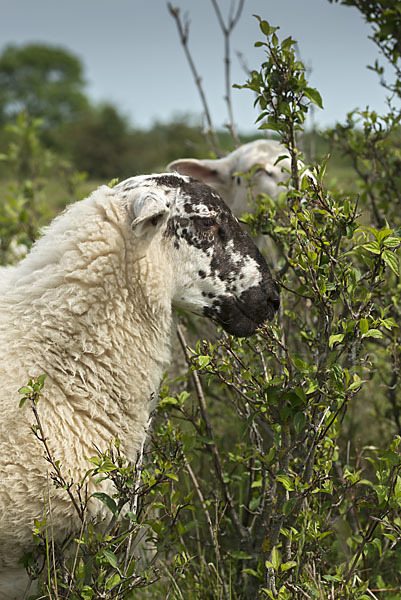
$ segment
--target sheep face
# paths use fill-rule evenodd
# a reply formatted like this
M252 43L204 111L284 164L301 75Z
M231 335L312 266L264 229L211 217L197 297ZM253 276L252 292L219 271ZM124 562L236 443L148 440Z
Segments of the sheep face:
M265 260L251 239L243 230L230 210L216 191L204 184L191 178L170 174L164 174L131 179L119 185L135 191L133 228L137 235L146 236L160 231L162 242L166 246L165 255L170 258L173 275L172 301L173 305L208 317L218 322L227 332L241 337L251 335L262 322L273 317L279 303L278 293Z
M218 191L236 216L240 217L244 212L252 210L249 204L249 192L251 188L255 197L262 192L275 199L281 190L279 184L287 179L288 174L282 171L283 167L290 169L290 158L281 159L279 163L275 164L280 156L288 154L287 150L278 142L271 140L257 140L243 145L224 158L216 159L179 159L169 164L168 169L184 175L188 175L204 181ZM239 174L251 174L250 181Z

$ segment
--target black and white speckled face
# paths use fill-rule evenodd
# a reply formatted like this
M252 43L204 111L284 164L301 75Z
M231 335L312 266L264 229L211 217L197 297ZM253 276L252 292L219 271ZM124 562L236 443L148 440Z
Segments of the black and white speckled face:
M167 209L163 219L162 234L164 243L170 246L169 254L173 255L175 286L172 304L216 320L228 333L242 337L251 335L262 322L272 318L279 305L279 297L276 285L273 281L267 263L251 239L244 231L218 193L209 186L189 177L173 174L164 174L133 178L132 182L140 180L141 187L145 186L164 196ZM119 185L129 185L130 180Z

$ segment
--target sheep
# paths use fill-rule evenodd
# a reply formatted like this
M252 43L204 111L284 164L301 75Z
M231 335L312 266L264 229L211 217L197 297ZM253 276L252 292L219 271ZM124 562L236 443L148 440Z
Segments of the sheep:
M252 211L249 201L249 190L251 185L254 197L263 192L275 200L282 189L280 184L288 179L288 173L283 168L290 171L291 165L288 152L282 144L273 140L260 139L242 145L225 157L217 159L179 159L172 162L167 166L167 170L194 177L210 185L218 191L224 200L230 207L235 216L240 218L243 213ZM252 173L251 182L240 175ZM281 160L276 164L277 159L281 156L287 156Z
M0 600L20 599L27 580L17 561L31 546L31 532L34 520L43 518L43 493L50 494L55 539L60 540L78 528L78 518L64 490L47 486L45 462L40 443L30 432L32 413L27 403L19 409L17 389L30 378L46 373L47 379L38 408L51 452L77 483L90 466L86 458L94 454L94 444L105 450L112 438L119 437L122 450L129 460L134 461L144 441L149 417L155 406L159 384L170 359L171 338L174 327L173 307L183 308L216 321L230 334L249 337L264 320L272 318L279 304L278 292L265 260L221 198L212 188L187 176L165 173L130 178L114 187L102 186L87 198L71 205L53 221L25 258L16 266L3 268L0 273L0 356L2 391L0 401L2 419L0 426ZM89 518L101 514L101 503L93 497L89 503ZM93 484L89 481L89 494L94 492Z

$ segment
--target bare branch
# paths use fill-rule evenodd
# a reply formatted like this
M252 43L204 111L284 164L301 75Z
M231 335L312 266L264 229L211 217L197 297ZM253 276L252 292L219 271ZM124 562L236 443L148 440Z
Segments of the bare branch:
M211 442L209 446L212 454L217 476L219 481L224 498L227 504L227 509L234 526L235 526L242 540L248 540L249 536L249 532L242 524L235 508L233 499L224 478L224 474L217 446L214 440L214 434L205 399L198 372L194 369L192 375L199 403L200 410L206 429L207 435ZM189 364L191 364L187 348L187 344L181 327L178 324L177 331L179 340L186 357Z
M224 44L225 81L225 99L227 106L229 120L227 126L233 138L235 145L238 146L240 142L234 120L234 115L232 106L231 85L231 58L230 37L233 30L237 24L242 12L244 4L244 0L239 0L234 16L233 13L233 4L231 5L231 9L228 21L228 25L226 25L222 16L217 0L211 0L213 6L215 10L219 24L224 36Z
M186 18L183 23L180 17L180 9L176 7L175 9L170 2L166 4L171 15L175 20L180 40L194 79L200 96L207 124L208 128L207 133L211 135L212 147L218 156L222 156L222 153L220 145L212 120L209 108L202 84L202 80L197 70L188 46L189 30L189 20Z

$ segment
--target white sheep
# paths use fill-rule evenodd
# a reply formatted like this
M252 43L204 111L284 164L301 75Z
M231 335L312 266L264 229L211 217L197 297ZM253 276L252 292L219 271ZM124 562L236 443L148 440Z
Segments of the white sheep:
M234 335L245 336L252 334L260 323L272 317L278 305L278 295L265 260L216 192L206 185L180 175L162 174L130 178L113 188L102 186L88 198L72 205L52 223L20 265L0 270L0 342L1 388L0 403L0 600L21 599L27 579L16 562L30 548L33 520L43 518L43 497L50 493L54 534L57 541L78 527L78 519L65 491L49 486L46 477L47 466L41 444L29 430L34 417L28 404L19 409L18 388L30 378L46 373L48 377L38 409L51 452L77 483L90 466L85 457L94 455L94 445L105 451L112 437L119 436L124 454L133 461L143 442L161 379L170 357L170 343L173 327L173 307L181 307L213 319ZM89 504L89 517L101 512L100 502L93 498Z
M215 159L178 159L169 164L167 168L171 171L175 171L183 175L188 175L203 181L216 189L238 218L245 212L252 212L252 206L249 202L249 190L251 189L254 197L261 193L266 194L275 199L284 188L278 185L288 179L291 166L288 151L279 141L260 139L248 143L241 146L223 158ZM250 180L240 175L252 173ZM280 156L286 157L276 163Z

